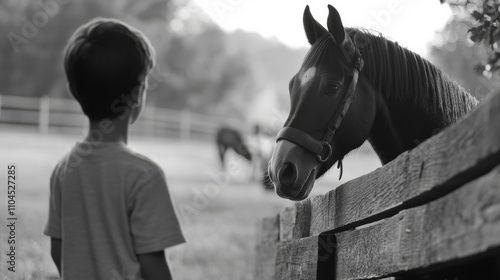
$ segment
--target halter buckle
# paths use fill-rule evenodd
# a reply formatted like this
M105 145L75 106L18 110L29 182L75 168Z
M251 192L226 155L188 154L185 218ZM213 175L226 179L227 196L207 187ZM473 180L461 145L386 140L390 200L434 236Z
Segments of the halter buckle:
M328 149L328 153L326 157L324 158L321 157L321 154L318 154L316 155L319 162L320 161L322 163L326 162L332 156L333 152L333 150L331 146L328 142L324 141L321 144Z

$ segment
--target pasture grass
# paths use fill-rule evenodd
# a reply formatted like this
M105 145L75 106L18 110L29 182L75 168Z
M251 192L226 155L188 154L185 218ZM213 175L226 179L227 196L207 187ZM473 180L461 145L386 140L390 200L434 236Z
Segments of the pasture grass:
M165 170L170 192L175 204L188 243L167 249L167 257L174 279L253 279L253 273L255 268L256 224L264 217L273 215L292 203L276 196L273 192L265 191L259 182L253 182L250 178L248 165L234 154L229 154L229 162L234 168L224 174L220 172L214 144L201 141L182 141L171 139L136 137L132 136L129 142L132 149L149 157L155 161ZM5 228L7 212L6 186L6 164L16 163L18 167L17 214L18 219L16 259L16 273L9 272L4 261L0 262L0 276L4 279L58 279L57 270L50 257L49 238L41 234L47 218L50 173L57 162L81 136L75 135L42 135L34 132L14 131L1 131L0 136L0 251L2 261L7 251L7 232ZM344 163L344 181L372 170L380 164L373 154L362 149L358 154ZM317 182L315 193L324 193L339 183L336 178L337 170L326 178Z

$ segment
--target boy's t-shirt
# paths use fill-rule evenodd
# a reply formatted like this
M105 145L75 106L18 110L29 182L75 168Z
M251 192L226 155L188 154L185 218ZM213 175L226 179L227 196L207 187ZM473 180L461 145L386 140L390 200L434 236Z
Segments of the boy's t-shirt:
M163 250L168 247L185 242L172 203L161 168L147 158L131 151L125 144L104 142L100 143L80 142L58 163L51 177L49 217L43 234L56 238L62 238L62 275L64 279L141 279L139 263L136 255Z

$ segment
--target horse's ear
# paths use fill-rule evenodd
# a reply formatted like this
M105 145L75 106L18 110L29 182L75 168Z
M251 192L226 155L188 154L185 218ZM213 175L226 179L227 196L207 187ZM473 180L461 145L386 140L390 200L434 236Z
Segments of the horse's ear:
M306 35L308 40L311 45L319 38L328 31L316 21L313 17L311 13L308 5L307 5L304 11L303 20L304 27Z
M345 32L340 16L338 12L333 6L329 5L328 4L329 13L327 23L328 30L332 36L335 42L339 45L343 43L346 35Z

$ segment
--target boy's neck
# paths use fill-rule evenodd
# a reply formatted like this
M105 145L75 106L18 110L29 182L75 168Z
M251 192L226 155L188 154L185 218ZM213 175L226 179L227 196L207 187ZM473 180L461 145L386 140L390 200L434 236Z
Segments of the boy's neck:
M93 142L117 142L127 144L128 136L128 132L129 122L128 118L122 119L119 118L115 119L107 119L99 121L89 121L89 130L85 139L86 141Z

